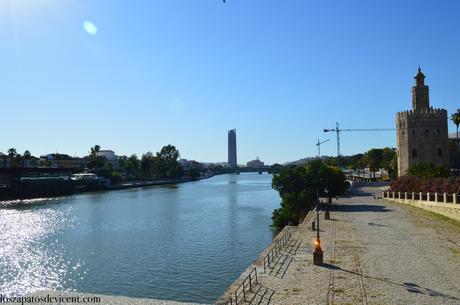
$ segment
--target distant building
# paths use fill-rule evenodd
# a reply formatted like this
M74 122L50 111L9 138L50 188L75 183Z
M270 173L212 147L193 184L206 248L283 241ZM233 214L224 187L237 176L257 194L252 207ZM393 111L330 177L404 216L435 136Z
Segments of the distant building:
M250 160L252 161L247 162L247 167L256 168L260 168L264 167L264 162L260 161L258 157L254 160Z
M460 167L460 131L459 134L459 139L457 142L457 136L456 132L454 133L449 133L449 151L450 167L452 168L456 168Z
M228 131L228 163L231 168L237 168L237 157L236 138L236 129L233 129Z
M76 169L84 169L89 162L89 160L82 158L74 157L64 154L60 154L54 153L40 156L39 163L43 167L56 168L71 169L69 168Z
M97 154L98 157L104 157L109 161L114 161L118 160L118 156L116 156L114 151L110 150L100 150Z
M424 83L425 76L419 68L415 77L416 83L412 90L412 110L408 111L398 112L396 116L397 138L398 170L398 176L405 175L408 169L413 165L421 163L430 163L449 168L448 132L447 125L447 111L444 109L434 109L430 107L429 98L429 88Z

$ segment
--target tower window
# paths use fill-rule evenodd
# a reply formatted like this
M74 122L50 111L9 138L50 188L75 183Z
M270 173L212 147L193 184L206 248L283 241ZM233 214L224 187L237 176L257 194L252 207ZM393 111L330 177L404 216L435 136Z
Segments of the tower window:
M416 149L413 149L412 152L412 157L415 158L416 158L418 153Z
M442 158L443 157L443 153L441 148L438 148L437 153L438 151L438 157Z

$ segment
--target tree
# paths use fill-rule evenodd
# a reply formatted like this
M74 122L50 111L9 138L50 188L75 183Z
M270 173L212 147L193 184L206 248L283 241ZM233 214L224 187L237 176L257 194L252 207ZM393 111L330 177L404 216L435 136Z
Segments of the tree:
M273 174L278 172L282 170L283 166L277 163L274 163L276 164L271 165L268 171L268 172Z
M455 172L457 175L458 165L458 152L459 138L459 134L460 116L460 109L457 109L457 112L452 114L451 115L451 120L456 126L456 136L455 155Z
M436 165L431 163L419 163L419 164L411 166L408 170L408 175L426 179L428 179L440 177L449 177L451 172L447 169L441 166Z
M181 166L178 161L180 154L176 147L172 145L165 146L156 154L157 160L156 166L158 171L162 177L173 178L179 178L183 176L183 170Z
M276 212L277 217L289 215L289 220L296 224L298 224L303 215L311 208L317 196L316 184L313 178L304 166L291 166L283 168L280 172L274 174L272 181L272 187L279 192L282 201L281 210L283 206L288 207L288 211L279 210ZM277 222L285 222L280 220L274 220L274 224Z
M27 167L28 165L28 161L31 157L31 154L29 150L26 150L23 155L24 163L23 167Z
M100 150L100 146L99 145L95 145L95 146L90 148L90 150L89 157L91 161L87 164L88 169L89 168L101 168L105 166L106 161L107 161L105 157L103 156L100 157L98 154Z
M151 151L147 152L148 153L143 154L140 163L140 167L143 174L150 177L153 176L155 169L156 158Z
M371 149L365 154L369 170L374 173L374 179L375 177L375 172L379 170L380 169L380 165L382 161L383 157L383 153L382 149Z
M8 151L8 156L10 159L10 167L13 167L14 161L17 155L17 152L15 148L10 148Z
M140 168L140 162L136 154L132 154L129 158L125 160L122 159L118 162L120 162L120 167L132 178L137 178L139 174Z
M275 210L272 216L273 226L282 229L277 224L285 224L290 221L294 224L298 224L308 210L312 208L318 196L336 196L344 193L347 186L344 174L336 167L328 166L320 160L314 160L303 166L289 166L274 174L272 182L272 187L279 192L282 199L281 208Z
M397 160L397 156L396 151L394 148L389 148L387 147L382 149L382 158L381 162L380 167L386 170L387 171L390 178L393 179L396 167L393 165L395 165L394 161Z
M3 167L6 168L6 164L7 162L8 156L4 154L1 154L1 156L3 160Z

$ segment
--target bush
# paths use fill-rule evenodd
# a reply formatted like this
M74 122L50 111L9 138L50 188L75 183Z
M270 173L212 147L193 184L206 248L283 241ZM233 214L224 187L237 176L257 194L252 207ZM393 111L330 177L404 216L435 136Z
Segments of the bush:
M409 176L414 176L416 177L428 179L428 178L449 177L451 172L447 169L441 166L435 165L431 163L419 163L421 164L414 165L409 168L408 173Z
M440 177L436 178L423 178L412 176L404 176L393 182L390 185L391 191L398 192L419 192L442 193L460 193L460 177L456 177L444 178Z

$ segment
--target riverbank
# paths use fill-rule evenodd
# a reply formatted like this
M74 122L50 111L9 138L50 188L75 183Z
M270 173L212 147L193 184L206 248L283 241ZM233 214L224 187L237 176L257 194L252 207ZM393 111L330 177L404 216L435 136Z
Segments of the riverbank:
M166 185L171 185L202 180L211 178L214 176L220 174L211 174L200 177L196 179L186 178L177 179L157 180L133 181L109 186L97 189L92 188L80 189L70 194L66 194L53 196L35 196L28 198L20 198L12 196L8 196L0 197L0 206L9 206L19 204L26 201L35 201L41 199L45 200L47 199L65 196L70 196L83 193L94 192L103 192L110 191L133 188L148 187Z
M284 231L235 282L217 302L217 304L230 304L230 297L234 305L237 297L239 304L260 304L281 305L304 304L450 304L460 304L460 284L457 280L460 276L460 229L439 217L434 217L425 211L379 199L373 199L381 193L379 187L370 187L363 184L350 189L350 196L341 198L334 202L331 212L331 220L324 220L324 213L320 213L320 231L321 245L324 252L324 265L312 265L314 242L316 232L311 230L311 224L315 217L308 217L302 225L290 228L290 235L286 242L281 242ZM268 262L267 259L269 252L272 256ZM253 276L256 269L257 277Z
M174 301L153 299L139 298L134 298L119 296L113 296L97 294L93 294L62 291L43 291L24 296L25 300L27 304L46 305L50 304L51 302L46 302L47 298L51 299L56 298L60 302L52 302L63 305L68 305L78 303L77 300L83 301L84 300L88 303L110 305L203 305L205 304L178 302ZM5 305L13 304L17 304L22 302L6 302ZM44 302L38 300L43 299Z

